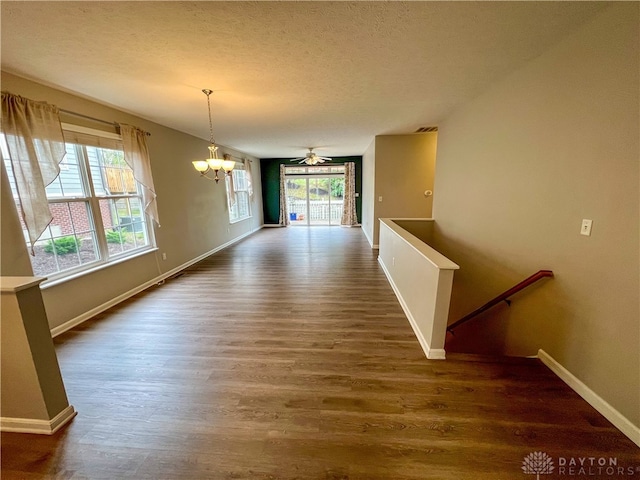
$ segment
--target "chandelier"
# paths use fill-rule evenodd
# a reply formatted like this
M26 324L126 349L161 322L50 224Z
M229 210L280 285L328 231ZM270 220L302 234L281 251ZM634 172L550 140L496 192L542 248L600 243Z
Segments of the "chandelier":
M221 169L229 176L235 165L235 163L228 154L224 154L222 159L219 158L218 153L218 147L215 143L213 135L210 100L210 95L213 91L209 89L202 89L203 93L207 96L210 135L209 158L202 160L197 160L192 162L195 169L200 172L201 176L218 183L220 179L217 172ZM213 179L207 175L212 170L215 174Z

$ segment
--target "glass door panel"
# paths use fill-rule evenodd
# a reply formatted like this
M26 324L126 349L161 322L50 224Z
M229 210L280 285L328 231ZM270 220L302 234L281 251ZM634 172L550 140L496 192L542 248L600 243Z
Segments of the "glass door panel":
M339 177L331 177L329 185L331 206L330 207L330 225L340 225L342 217L343 209L344 184L345 182L344 176Z
M328 189L329 178L316 178L309 178L309 189L308 194L310 207L309 212L309 225L329 225L329 213L330 197Z
M287 179L286 186L287 209L291 226L292 225L307 225L308 211L308 179L304 178L293 178L291 179Z
M286 184L287 190L286 194L290 225L339 225L341 220L342 212L344 185L344 176L310 176L305 178L288 178Z

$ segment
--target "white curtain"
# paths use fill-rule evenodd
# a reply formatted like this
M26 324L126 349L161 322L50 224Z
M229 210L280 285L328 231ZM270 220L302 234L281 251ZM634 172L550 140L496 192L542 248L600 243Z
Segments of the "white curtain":
M357 221L355 189L355 162L347 162L344 164L345 168L345 172L343 212L341 220L341 225L346 226L352 226L357 225Z
M43 102L37 102L15 95L2 92L2 131L5 137L19 198L19 210L27 229L33 255L33 245L51 222L53 218L49 208L45 187L53 182L60 172L59 164L65 155L65 147L58 108Z
M288 214L286 198L286 188L285 184L286 180L285 175L285 165L281 163L280 168L280 202L279 221L279 225L284 226L289 226L290 222Z
M146 139L147 133L133 126L123 124L119 124L120 134L122 138L125 161L133 171L134 177L143 187L142 193L145 213L159 226L159 218L157 209L156 196L152 175L149 153Z

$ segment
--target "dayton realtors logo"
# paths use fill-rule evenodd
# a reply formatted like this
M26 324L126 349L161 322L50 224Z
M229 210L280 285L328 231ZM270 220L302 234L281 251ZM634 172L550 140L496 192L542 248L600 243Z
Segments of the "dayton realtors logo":
M525 474L536 474L536 480L539 480L541 475L551 474L554 469L554 464L552 458L544 452L532 452L524 458L522 469Z
M540 475L549 475L555 473L559 477L588 477L601 479L640 475L640 466L626 466L619 464L617 457L558 457L556 461L545 452L533 452L524 457L521 468L525 474L532 475L536 474L536 480L540 480Z

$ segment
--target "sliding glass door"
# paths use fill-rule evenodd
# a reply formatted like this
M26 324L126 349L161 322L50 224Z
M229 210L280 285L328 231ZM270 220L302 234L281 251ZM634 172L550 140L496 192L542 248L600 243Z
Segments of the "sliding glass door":
M344 174L332 175L287 175L286 192L288 212L291 225L339 225L341 219L343 206Z

